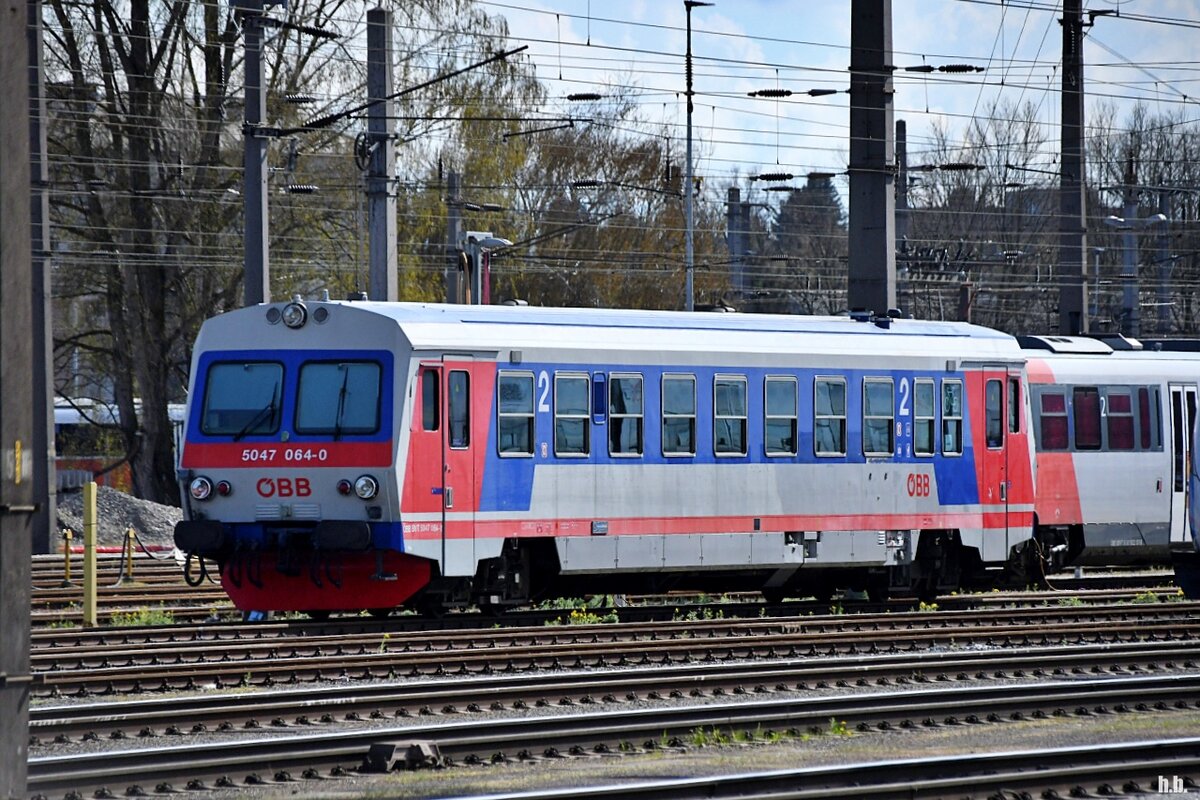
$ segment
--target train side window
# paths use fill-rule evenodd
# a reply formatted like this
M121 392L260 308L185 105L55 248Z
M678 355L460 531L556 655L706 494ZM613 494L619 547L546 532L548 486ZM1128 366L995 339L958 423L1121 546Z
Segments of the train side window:
M1134 450L1134 422L1131 395L1127 392L1114 392L1110 391L1107 396L1107 424L1108 450Z
M1002 383L998 380L987 380L985 388L986 445L989 448L1003 448L1003 420L1002 397Z
M1019 379L1010 377L1008 381L1008 429L1010 433L1020 433L1020 412L1022 408L1020 390L1020 383Z
M662 451L666 456L695 455L696 408L696 378L691 375L664 375L662 381Z
M892 379L866 378L863 383L863 454L869 456L885 456L892 455L894 451L894 387Z
M747 455L747 380L743 377L725 377L719 376L714 379L714 435L713 442L714 452L719 455Z
M845 456L846 420L846 381L842 378L818 378L814 381L814 453L819 456Z
M618 374L614 373L609 375L609 451L611 455L638 457L642 455L644 448L644 420L643 379L641 375Z
M422 398L422 426L424 431L437 431L440 423L440 396L439 375L438 371L431 369L423 370L421 382Z
M1099 450L1101 446L1101 424L1099 392L1097 387L1074 387L1072 399L1075 433L1075 450Z
M1149 389L1144 387L1138 389L1139 433L1139 444L1141 450L1151 450L1154 446L1154 441L1152 423L1152 412Z
M1069 446L1068 426L1065 395L1061 393L1046 392L1040 395L1040 413L1039 417L1040 439L1040 449L1046 451L1067 450Z
M914 454L920 456L929 456L934 454L935 442L936 411L935 404L935 385L932 379L919 379L914 379L914 415L913 446Z
M589 380L587 375L563 374L555 374L555 455L578 456L585 456L590 453L589 396Z
M797 418L798 414L797 379L791 376L775 377L767 376L765 380L764 425L765 449L767 456L791 456L797 454Z
M532 373L499 372L497 383L497 450L502 457L515 457L532 456L534 449L534 428L535 424L534 401L534 377Z
M953 379L942 380L942 451L944 455L960 455L963 451L963 441L962 437L963 423L963 384L961 380Z
M470 446L470 398L469 373L462 370L454 370L449 372L447 384L448 406L449 444L452 449L464 449Z

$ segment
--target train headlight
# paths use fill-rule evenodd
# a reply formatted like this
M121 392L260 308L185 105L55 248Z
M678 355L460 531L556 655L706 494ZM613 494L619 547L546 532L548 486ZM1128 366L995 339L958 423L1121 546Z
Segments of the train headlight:
M229 496L232 492L232 486L230 482L226 480L221 480L216 485L217 494L223 497Z
M189 489L189 493L194 500L203 501L210 499L214 488L212 482L206 477L201 476L195 478L190 482Z
M296 300L284 306L282 313L282 320L286 326L293 329L297 329L305 325L308 317L307 309L302 301Z
M353 490L353 485L348 479L343 479L338 481L336 488L339 494L346 496L350 495Z
M356 479L354 483L354 490L356 495L363 500L369 500L373 498L377 495L379 486L377 481L371 475L363 475Z

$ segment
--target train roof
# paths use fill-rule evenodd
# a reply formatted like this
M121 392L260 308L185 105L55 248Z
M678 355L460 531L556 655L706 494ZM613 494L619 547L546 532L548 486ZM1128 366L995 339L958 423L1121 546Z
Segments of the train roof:
M830 354L857 353L881 356L906 355L982 360L990 359L1017 360L1022 357L1015 337L992 329L966 323L852 316L803 316L649 310L435 304L362 301L305 301L311 320L321 316L326 322L316 326L310 322L295 340L295 346L316 346L321 334L340 318L348 320L340 341L351 331L359 342L397 333L415 350L439 349L500 350L526 349L664 351L682 352L775 353L802 352ZM253 328L261 324L266 332L266 314L286 306L283 302L231 311L207 323L198 345L205 349L254 340Z

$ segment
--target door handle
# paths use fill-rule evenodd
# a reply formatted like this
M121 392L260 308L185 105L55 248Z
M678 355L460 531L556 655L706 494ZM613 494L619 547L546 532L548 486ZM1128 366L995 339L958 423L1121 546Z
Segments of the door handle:
M1001 502L1007 502L1007 489L1008 481L1001 481L999 485L1000 497Z
M453 507L454 503L453 498L453 487L446 486L444 490L445 508L449 509Z

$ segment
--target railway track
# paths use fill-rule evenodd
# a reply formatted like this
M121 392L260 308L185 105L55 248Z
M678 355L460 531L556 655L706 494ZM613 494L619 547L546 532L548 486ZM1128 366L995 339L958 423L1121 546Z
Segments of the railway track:
M891 690L825 697L747 700L649 708L593 711L572 707L570 712L518 718L481 719L307 734L295 733L230 742L210 741L193 745L110 750L99 753L36 757L29 761L29 789L36 794L93 791L132 794L146 791L141 782L154 781L157 792L252 784L327 781L362 765L368 770L387 770L409 758L410 744L427 743L421 754L451 763L527 761L571 755L587 756L645 752L663 748L683 748L690 734L705 730L772 731L789 737L826 729L832 720L856 731L899 731L944 726L1002 724L1029 719L1194 709L1200 701L1200 674L1176 676L1140 676L1010 685L964 686L951 693L943 689ZM1152 762L1162 775L1193 771L1200 748L1193 739ZM1079 778L1093 775L1095 768L1074 773Z
M1173 670L1200 670L1200 657L1192 643L1163 643L1071 647L840 657L832 660L792 659L760 663L678 664L608 672L584 671L395 682L215 695L209 693L157 699L34 707L31 711L31 745L188 735L218 731L299 728L367 719L465 715L551 707L614 705L645 700L715 698L858 688L941 684L951 687L977 681L1131 674L1161 674Z
M34 696L78 695L290 684L336 679L375 679L481 673L503 673L733 660L796 658L912 651L974 644L1001 647L1153 641L1189 641L1200 637L1200 603L1175 603L1150 606L1015 609L931 614L926 613L674 622L405 633L377 629L367 632L328 633L326 628L217 626L199 629L182 642L170 628L152 628L136 633L81 632L73 639L35 637L32 659Z
M709 777L654 781L489 795L487 800L550 800L558 798L601 798L605 800L667 800L702 797L753 800L821 800L825 798L984 798L1149 796L1162 794L1162 785L1171 793L1196 790L1200 770L1200 739L1186 738L1163 741L1123 742L1119 744L1030 750L848 764Z

